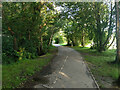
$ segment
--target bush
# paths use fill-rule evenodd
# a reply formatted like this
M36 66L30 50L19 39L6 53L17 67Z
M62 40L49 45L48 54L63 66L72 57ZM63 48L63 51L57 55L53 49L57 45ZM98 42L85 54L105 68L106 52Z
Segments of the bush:
M13 37L7 36L3 36L2 39L2 63L5 64L9 64L15 62L16 62L18 57L17 57L15 52L13 48L13 44L12 40L13 42Z
M28 59L32 59L36 57L37 56L36 49L31 41L29 42L27 42L17 50L17 51L13 49L13 37L7 36L3 36L3 40L2 45L3 43L2 47L2 51L3 49L2 54L2 58L3 62L2 60L3 64L10 64L15 62L19 60L26 59L27 58Z

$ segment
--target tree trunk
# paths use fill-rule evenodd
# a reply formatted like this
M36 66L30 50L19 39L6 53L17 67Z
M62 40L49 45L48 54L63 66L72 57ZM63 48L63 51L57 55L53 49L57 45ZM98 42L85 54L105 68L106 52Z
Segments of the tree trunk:
M40 46L38 46L37 51L39 57L40 55Z
M117 54L115 62L116 60L116 62L120 62L120 32L119 19L119 13L118 4L117 0L116 0L116 4L115 2L116 8L116 40L117 50Z
M48 46L52 45L51 44L53 35L51 35Z
M115 36L114 36L112 41L111 43L107 48L108 50L110 46L111 48L111 46L114 42L115 40Z
M16 50L17 50L17 40L15 36L15 34L11 29L9 26L8 29L11 33L11 34L14 38L13 43L13 49Z
M43 53L43 41L41 36L40 38L40 51L42 55Z
M53 35L53 30L49 40L48 46L50 46L52 41Z
M37 51L39 56L43 54L43 46L42 37L40 37L39 40L40 40L40 44L37 49L39 51Z
M14 37L13 46L14 50L17 50L17 41L16 37Z
M83 48L85 46L84 41L84 31L82 29L82 39L81 44Z
M119 5L118 0L116 0L115 5L116 3L116 32L117 36L116 34L117 38L116 36L117 44L117 53L116 60L118 63L119 64L120 62L120 28L119 15L119 6L118 8ZM119 72L118 85L120 85L120 72ZM118 70L119 68L118 72L120 69L120 67L119 69L120 65L119 67L118 65Z
M69 40L68 39L67 46L70 46L71 45Z
M72 41L72 45L75 46L77 45L75 43L73 39Z
M72 45L70 43L70 40L68 36L67 39L67 46L68 46Z
M102 48L103 50L102 45L102 33L101 29L100 16L100 4L98 2L96 7L97 9L96 13L97 11L96 15L97 27L97 33L98 37L96 38L98 38L97 49L99 52L102 52Z
M82 39L81 44L83 48L84 46L84 36L82 36Z
M109 25L107 38L104 44L103 43L103 47L107 46L107 44L109 41L110 37L112 33L112 28L111 30L112 26L112 20L113 12L112 14L114 7L112 9L112 1L111 3L111 11L110 20L109 24L110 23Z

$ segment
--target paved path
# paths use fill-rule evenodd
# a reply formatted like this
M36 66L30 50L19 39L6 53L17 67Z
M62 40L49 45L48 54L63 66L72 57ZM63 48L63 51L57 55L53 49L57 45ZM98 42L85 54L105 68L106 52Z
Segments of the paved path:
M35 88L39 88L43 87L48 88L96 88L96 85L89 72L86 65L83 60L80 54L76 51L70 48L61 46L59 47L58 48L58 55L55 57L53 61L55 61L53 65L51 66L52 72L51 74L44 76L48 78L49 78L49 83L47 84L40 84L35 86Z

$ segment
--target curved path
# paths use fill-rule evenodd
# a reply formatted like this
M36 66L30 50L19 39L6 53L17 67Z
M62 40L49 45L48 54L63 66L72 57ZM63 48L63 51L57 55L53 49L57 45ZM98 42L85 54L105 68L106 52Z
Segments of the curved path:
M53 59L54 63L51 65L52 73L48 75L44 76L47 77L49 79L49 83L47 84L40 84L33 87L37 88L43 88L41 87L48 88L96 88L96 86L95 82L92 78L91 75L88 70L86 65L83 60L81 56L78 52L73 49L67 47L59 46L58 49L58 55Z

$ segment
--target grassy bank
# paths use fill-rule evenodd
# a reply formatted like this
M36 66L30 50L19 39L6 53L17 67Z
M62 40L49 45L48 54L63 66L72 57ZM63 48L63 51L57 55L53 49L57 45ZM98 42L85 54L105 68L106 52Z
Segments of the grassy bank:
M84 60L86 60L88 64L89 68L90 66L91 71L95 77L98 82L99 86L103 88L106 87L111 87L113 86L112 83L113 82L118 79L118 65L116 64L112 64L108 63L111 62L115 60L115 55L116 57L115 53L115 49L108 50L104 52L100 53L95 50L91 50L91 49L84 47L86 48L74 47L73 47L74 49L81 53L84 58Z
M49 63L54 56L56 52L55 53L56 48L55 47L51 47L49 51L46 55L40 56L38 58L29 60L28 59L19 61L19 62L8 65L3 65L2 68L3 69L2 72L2 84L3 88L15 88L19 86L21 84L27 80L27 78L31 77L33 75L38 71L42 70L43 67Z

